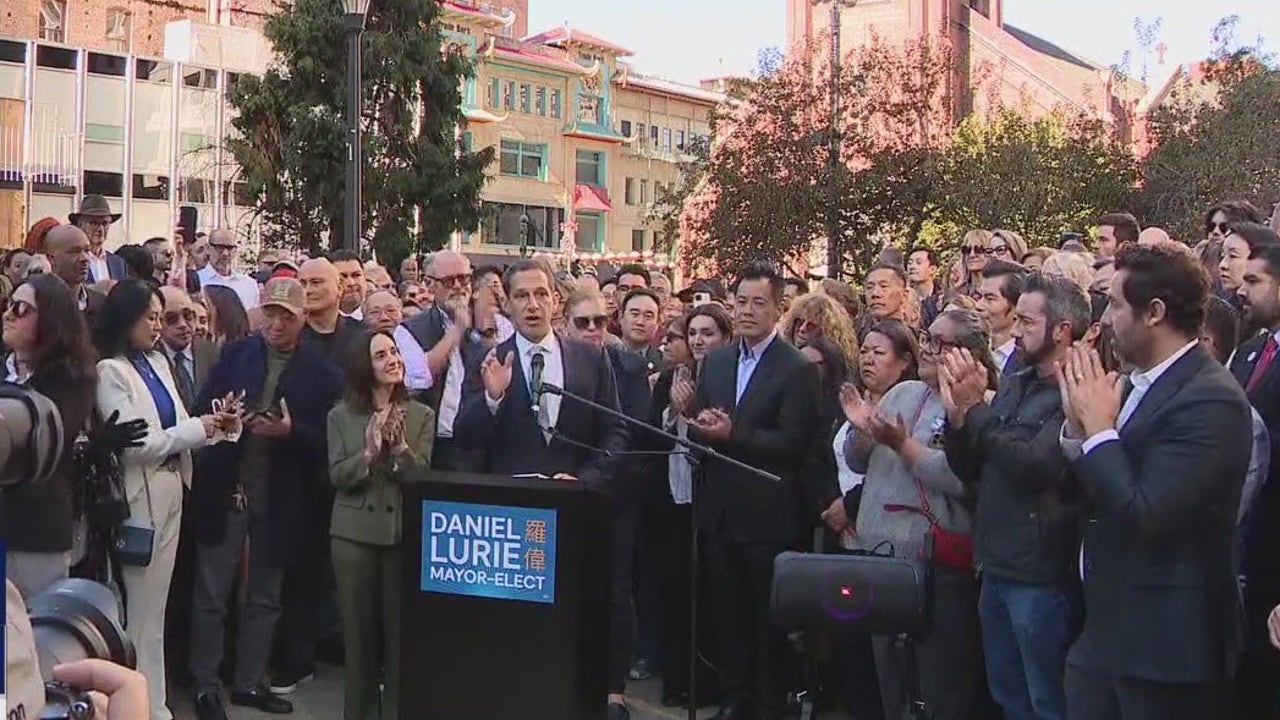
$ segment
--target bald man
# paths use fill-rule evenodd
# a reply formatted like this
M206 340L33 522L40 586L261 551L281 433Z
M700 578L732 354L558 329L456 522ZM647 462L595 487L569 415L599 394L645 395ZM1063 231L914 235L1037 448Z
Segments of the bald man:
M202 287L220 285L228 287L235 291L246 311L256 309L260 303L260 287L256 280L234 268L238 250L238 241L234 232L225 228L219 228L209 234L208 243L210 251L210 263L199 271L198 276Z
M89 279L89 239L82 230L72 225L60 225L50 230L45 239L44 250L52 272L67 284L76 300L79 308L85 315L87 323L92 327L105 299L105 294L90 289L87 284Z
M464 471L472 468L475 459L468 456L454 440L453 426L462 402L464 379L479 377L479 364L488 350L481 331L472 328L472 268L469 260L459 252L441 251L431 256L425 275L434 296L434 302L404 324L409 336L399 335L396 340L405 364L407 386L416 398L432 407L437 416L437 429L432 461L433 468Z
M360 322L340 314L339 303L341 293L339 271L329 260L324 258L314 258L306 261L299 267L298 278L304 289L306 324L302 332L302 341L316 345L338 368L345 368L347 359L345 355L347 345L360 330Z
M162 348L171 365L179 394L185 406L191 413L198 391L218 356L218 349L213 343L195 337L195 303L183 289L167 285L160 288L164 301L161 332Z
M1139 245L1153 245L1171 242L1171 238L1167 232L1161 228L1157 227L1149 227L1141 231L1137 241Z

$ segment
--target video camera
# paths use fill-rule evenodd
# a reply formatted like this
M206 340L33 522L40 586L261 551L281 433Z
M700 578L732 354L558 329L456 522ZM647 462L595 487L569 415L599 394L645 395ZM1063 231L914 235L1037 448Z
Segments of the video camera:
M8 595L16 601L6 603L11 626L28 627L26 622L13 623L15 615L24 611L30 618L31 637L34 644L34 663L18 658L16 664L8 664L10 685L19 677L49 680L54 666L94 657L135 669L136 653L120 622L121 615L115 595L107 586L84 579L64 579L20 604L15 600L16 590ZM58 409L49 398L25 386L3 382L0 386L0 488L49 481L62 455L65 432ZM95 708L86 690L55 682L44 682L44 709L36 716L32 707L26 707L27 717L39 717L43 720L92 720ZM25 699L37 705L40 697ZM10 708L15 708L14 698L10 697Z

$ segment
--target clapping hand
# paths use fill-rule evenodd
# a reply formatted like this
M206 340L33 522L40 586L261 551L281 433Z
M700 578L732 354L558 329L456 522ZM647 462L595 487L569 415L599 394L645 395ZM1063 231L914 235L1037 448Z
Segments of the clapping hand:
M968 349L948 349L938 367L941 398L953 426L961 427L969 410L983 401L987 386L987 371L972 355Z
M679 415L686 415L690 409L695 390L693 383L686 368L680 367L675 373L670 390L670 406L673 412Z
M840 402L846 418L854 429L861 433L869 434L871 429L871 422L876 409L852 383L845 383L840 390Z
M878 412L873 415L870 421L869 433L876 442L898 452L908 437L908 430L902 417L898 415L891 421Z
M1055 370L1070 428L1074 433L1089 437L1108 429L1115 429L1117 419L1122 403L1123 383L1118 373L1105 371L1096 349L1077 343L1069 353L1064 364L1059 362Z
M366 426L364 437L365 441L365 458L371 460L379 454L385 445L386 441L386 434L384 430L389 417L390 406L373 412Z
M711 408L703 410L691 423L700 430L706 439L716 442L727 442L732 434L732 421L727 412L719 408Z

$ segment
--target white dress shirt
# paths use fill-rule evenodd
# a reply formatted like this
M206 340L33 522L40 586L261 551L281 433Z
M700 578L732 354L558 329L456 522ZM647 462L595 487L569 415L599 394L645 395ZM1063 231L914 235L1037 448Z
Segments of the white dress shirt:
M362 307L358 307L351 313L345 313L341 311L339 312L340 316L349 318L359 322L363 322L363 314Z
M994 348L992 353L997 369L1003 374L1009 361L1016 351L1016 340L1011 339L998 348Z
M562 350L558 338L552 333L548 333L542 340L536 343L518 334L515 338L516 354L527 382L532 382L532 373L531 360L535 352L541 352L545 358L541 381L547 384L564 387L564 371ZM540 401L540 409L545 414L549 427L553 428L557 425L562 398L558 395L542 394ZM495 400L488 397L486 392L486 400L490 411L496 414L502 399ZM530 397L534 393L530 389Z
M453 434L453 426L461 406L463 381L465 376L465 368L461 354L461 340L451 350L444 378L437 424L437 437L451 438ZM453 321L442 311L443 325L446 332L453 328Z
M90 276L90 282L96 283L110 278L109 267L106 258L107 253L104 249L100 255L96 255L91 252L88 252Z
M223 276L215 270L212 265L208 264L197 273L203 288L213 285L225 286L235 291L246 311L257 308L260 303L260 289L257 281L247 275L234 271L229 275Z
M735 403L740 402L743 395L748 386L762 355L768 348L770 344L777 336L777 331L773 330L765 339L753 346L747 346L745 341L741 341L737 373Z
M433 377L426 359L426 352L404 325L397 325L391 332L400 352L405 368L405 386L412 391L424 391L430 389L433 384Z

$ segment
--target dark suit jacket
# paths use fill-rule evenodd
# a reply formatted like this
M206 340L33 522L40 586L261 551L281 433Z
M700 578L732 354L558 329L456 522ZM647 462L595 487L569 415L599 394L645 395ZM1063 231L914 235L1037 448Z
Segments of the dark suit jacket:
M1245 598L1250 615L1251 640L1266 645L1265 617L1275 605L1280 603L1280 573L1275 572L1280 565L1280 483L1271 480L1280 474L1280 356L1269 367L1248 398L1263 420L1272 439L1269 471L1250 509L1245 537L1245 553L1241 568L1247 579ZM1246 385L1261 356L1270 331L1266 331L1244 341L1236 351L1230 367L1231 372L1242 388Z
M801 504L806 493L800 486L799 474L821 417L818 369L795 348L777 335L762 353L739 403L735 399L741 341L709 353L698 378L695 407L725 409L732 418L731 438L725 443L709 443L720 453L783 478L778 483L746 473L722 462L706 462L699 504L699 521L705 529L742 541L793 543L800 537ZM701 433L691 429L691 440L708 443Z
M96 320L102 309L106 300L106 294L97 291L92 289L86 288L86 297L87 301L84 313L86 324L91 331L96 324Z
M304 545L326 541L329 508L322 505L333 495L328 476L326 445L326 419L344 387L340 372L321 353L306 343L299 343L278 381L274 400L285 399L292 421L291 435L269 442L267 477L258 479L266 488L271 560L282 565L290 562ZM228 511L239 479L247 429L239 442L224 442L205 448L197 457L191 499L193 525L197 541L205 545L219 542L224 536ZM196 401L197 414L210 413L212 400L241 390L249 400L261 395L267 360L267 346L259 333L225 346ZM324 512L323 523L315 525L310 514ZM324 535L316 538L308 531L323 527Z
M1073 469L1089 499L1084 534L1088 565L1085 578L1086 617L1083 635L1071 651L1074 660L1112 674L1170 683L1219 682L1233 677L1242 640L1240 601L1233 561L1237 512L1252 445L1251 414L1240 386L1204 349L1196 346L1158 378L1119 433L1121 441L1104 443L1073 462Z
M652 394L648 381L650 366L645 358L617 347L605 347L614 371L621 410L625 415L648 425L652 411ZM618 463L614 470L618 479L619 497L634 501L643 500L656 487L665 489L667 484L655 482L655 473L659 472L659 467L654 458L634 456ZM626 447L631 450L645 450L656 449L654 435L638 427L626 426L622 428L628 439ZM662 476L666 476L666 462L660 465Z
M613 492L612 459L606 453L588 448L616 451L624 450L629 439L620 421L601 412L593 410L567 397L562 398L555 428L556 434L548 445L539 427L521 362L515 357L512 382L496 413L490 412L483 388L466 392L454 428L455 441L477 452L482 464L480 471L501 474L539 473L550 476L560 473L570 473L591 489ZM614 373L605 351L556 335L560 344L564 368L565 390L615 410L620 407ZM494 349L499 359L516 352L516 341L514 336Z
M190 349L194 364L194 375L193 379L195 394L199 395L207 380L210 370L217 360L220 352L218 346L210 341L195 337L192 342ZM195 408L196 397L181 397L189 413ZM165 358L170 360L170 365L175 377L175 386L177 386L177 372L167 348L164 354ZM182 394L182 388L178 387L179 393Z

